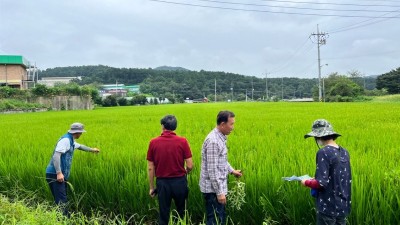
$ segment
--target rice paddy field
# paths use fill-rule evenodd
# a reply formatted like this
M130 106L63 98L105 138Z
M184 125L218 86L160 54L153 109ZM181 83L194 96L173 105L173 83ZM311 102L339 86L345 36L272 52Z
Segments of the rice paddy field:
M314 200L309 193L309 189L303 187L297 182L284 182L281 178L287 176L308 174L313 176L315 169L315 154L318 149L313 139L304 139L303 135L311 130L312 122L319 118L325 118L333 124L335 131L343 135L336 141L350 151L353 176L352 187L352 211L349 218L349 224L376 224L395 225L400 224L400 104L392 102L358 103L282 103L216 103L99 108L91 111L66 111L0 115L0 192L5 193L17 185L24 189L34 191L37 197L52 202L52 197L44 178L45 170L57 141L68 129L70 124L78 121L84 123L87 132L77 141L88 146L101 148L101 153L96 155L80 151L75 151L70 181L74 191L68 194L74 210L89 213L99 211L109 214L117 214L128 218L134 215L147 223L157 220L157 201L148 197L148 186L146 154L149 140L161 133L160 119L167 114L174 114L178 120L177 134L187 138L192 149L195 168L188 177L189 187L188 211L192 224L198 224L203 221L204 211L204 203L198 186L202 142L206 136L215 126L217 113L221 110L232 110L236 115L235 131L228 137L229 157L230 164L235 168L244 170L244 176L239 180L245 183L245 203L240 210L228 207L230 222L234 224L304 224L315 224ZM230 177L230 187L234 186L235 178Z

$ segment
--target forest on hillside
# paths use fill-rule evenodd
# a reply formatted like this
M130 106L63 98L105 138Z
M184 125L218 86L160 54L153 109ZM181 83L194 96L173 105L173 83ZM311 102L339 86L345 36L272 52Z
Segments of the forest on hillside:
M231 73L207 71L193 71L182 69L174 69L168 70L167 66L161 69L127 68L117 68L101 65L97 66L85 66L59 67L47 69L40 72L39 77L76 77L80 76L82 80L74 80L79 84L111 84L140 85L140 91L145 94L149 94L160 97L171 97L183 99L185 98L196 99L207 97L214 100L216 91L217 100L228 99L239 100L251 99L255 100L276 99L309 98L315 96L315 92L318 88L318 78L309 79L289 77L271 78L262 78ZM365 89L370 90L375 89L375 77L359 77L355 76L350 79Z

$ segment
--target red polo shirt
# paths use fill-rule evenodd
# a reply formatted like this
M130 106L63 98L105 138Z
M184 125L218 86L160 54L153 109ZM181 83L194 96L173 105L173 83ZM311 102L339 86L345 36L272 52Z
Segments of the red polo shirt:
M187 140L183 137L178 136L172 131L163 131L161 135L151 140L149 146L147 154L147 160L153 162L155 167L155 174L157 178L163 178L180 177L185 175L186 171L184 165L185 161L184 160L193 157Z

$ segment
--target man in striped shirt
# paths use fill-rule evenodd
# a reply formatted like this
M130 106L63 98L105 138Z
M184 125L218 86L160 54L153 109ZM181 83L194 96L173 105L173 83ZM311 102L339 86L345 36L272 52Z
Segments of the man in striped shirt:
M226 214L225 210L226 202L226 196L228 192L227 184L228 174L231 174L237 177L243 176L240 170L235 170L229 163L227 157L228 150L226 145L227 137L231 132L234 129L235 117L234 113L229 111L220 111L217 116L217 126L209 133L204 142L202 148L201 174L199 183L201 192L202 192L206 203L207 225L222 224L226 224Z

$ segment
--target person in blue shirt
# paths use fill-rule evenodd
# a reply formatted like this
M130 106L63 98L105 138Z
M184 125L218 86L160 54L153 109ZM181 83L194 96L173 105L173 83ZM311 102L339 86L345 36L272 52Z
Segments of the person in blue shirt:
M96 148L91 148L74 141L77 139L85 132L83 124L79 123L73 123L67 133L60 138L57 143L54 150L50 161L46 169L46 180L49 185L52 194L54 198L56 204L59 205L62 211L65 216L69 216L66 204L67 202L67 182L69 178L73 155L75 149L83 150L83 151L95 153L99 153L100 150Z
M312 126L312 131L308 133L304 136L305 138L314 137L319 149L316 155L316 170L314 179L304 179L300 182L305 186L312 188L313 194L316 198L317 221L316 225L346 225L346 221L351 209L351 189L352 179L349 152L344 148L338 145L335 140L341 135L335 132L331 124L327 121L323 119L317 119Z

